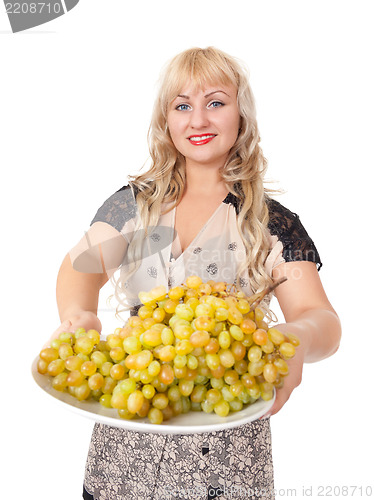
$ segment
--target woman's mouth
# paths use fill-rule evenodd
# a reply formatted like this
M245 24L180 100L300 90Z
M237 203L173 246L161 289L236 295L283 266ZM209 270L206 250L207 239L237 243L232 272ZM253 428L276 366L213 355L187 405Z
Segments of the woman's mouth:
M189 140L191 144L196 145L202 145L206 144L212 140L212 139L217 136L213 134L207 134L203 135L195 135L188 137L188 141Z

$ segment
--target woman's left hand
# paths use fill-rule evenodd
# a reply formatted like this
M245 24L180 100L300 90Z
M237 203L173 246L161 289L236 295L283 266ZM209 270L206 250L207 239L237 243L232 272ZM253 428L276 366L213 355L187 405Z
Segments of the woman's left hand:
M294 357L286 361L289 367L289 371L288 375L284 377L284 384L282 388L276 389L276 399L271 409L263 418L276 414L283 406L286 403L294 389L299 386L302 380L302 375L305 353L305 349L301 342L300 345L296 347L296 352ZM287 336L287 332L292 333L292 329L288 327L287 323L274 326Z

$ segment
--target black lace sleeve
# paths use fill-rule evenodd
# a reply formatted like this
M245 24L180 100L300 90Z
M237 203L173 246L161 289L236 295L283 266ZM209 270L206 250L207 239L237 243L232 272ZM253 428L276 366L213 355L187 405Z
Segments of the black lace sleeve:
M136 202L132 191L130 185L126 185L119 190L107 199L99 209L91 223L91 225L96 222L106 222L119 231L121 231L127 221L135 217L137 209ZM135 189L133 193L136 193Z
M283 257L286 262L297 261L310 261L316 264L318 271L321 269L322 265L319 254L315 245L302 224L297 214L292 212L275 200L268 199L269 219L268 227L271 235L276 235L283 245Z

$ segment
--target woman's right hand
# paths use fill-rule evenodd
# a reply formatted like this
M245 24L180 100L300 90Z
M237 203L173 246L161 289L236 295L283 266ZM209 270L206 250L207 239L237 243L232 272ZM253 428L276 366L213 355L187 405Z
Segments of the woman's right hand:
M79 328L83 327L87 331L90 329L94 329L101 333L102 325L97 315L90 311L81 311L67 319L63 321L59 327L55 330L49 340L45 344L43 348L50 346L52 340L57 339L61 333L65 332L69 332L73 333Z

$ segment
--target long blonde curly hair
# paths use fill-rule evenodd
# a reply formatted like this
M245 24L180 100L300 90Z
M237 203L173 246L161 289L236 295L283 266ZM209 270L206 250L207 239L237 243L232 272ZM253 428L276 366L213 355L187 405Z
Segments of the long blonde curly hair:
M167 116L170 103L177 97L186 82L190 80L199 88L220 83L224 85L234 85L237 89L237 100L241 121L239 135L220 171L221 176L228 190L239 199L238 229L246 250L246 257L237 270L236 286L240 289L240 275L247 269L252 292L260 292L271 283L271 277L266 273L264 264L269 252L269 242L267 236L267 227L269 216L266 201L267 192L272 190L265 189L263 181L267 163L260 146L260 137L256 117L255 101L249 82L248 72L243 64L233 57L213 47L203 48L192 48L177 55L168 63L161 75L158 94L154 106L148 137L151 165L148 171L142 174L129 176L129 183L135 195L140 218L136 229L155 227L161 214L161 205L165 202L173 202L171 209L177 206L182 197L186 183L185 161L172 142L167 123ZM126 280L139 268L142 244L145 236L145 231L134 231L134 236L128 248L127 262L133 263L122 269L119 278L115 283L115 296L126 312L130 308L124 300Z

